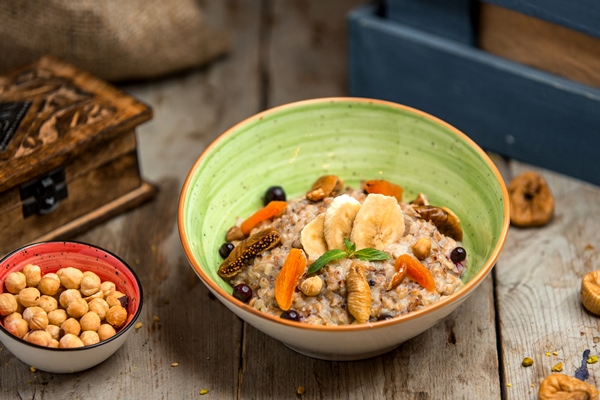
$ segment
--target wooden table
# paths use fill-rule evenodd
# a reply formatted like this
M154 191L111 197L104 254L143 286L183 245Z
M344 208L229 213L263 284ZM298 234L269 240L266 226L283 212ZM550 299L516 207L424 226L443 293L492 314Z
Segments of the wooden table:
M124 85L124 89L154 107L155 119L139 128L139 146L143 175L161 189L154 200L75 238L100 245L120 255L133 266L140 277L146 294L141 327L108 361L83 373L60 375L31 370L0 345L0 399L199 399L204 389L206 398L409 399L536 399L540 381L562 360L565 374L573 375L586 348L595 356L600 335L598 319L582 309L578 293L582 275L600 267L600 188L559 174L495 157L507 181L521 171L535 169L547 179L556 197L556 216L548 226L538 229L511 229L503 252L491 275L459 309L424 333L387 354L358 362L327 362L302 356L243 322L213 298L189 266L179 242L176 219L179 192L188 171L202 150L227 128L258 111L295 100L346 94L346 12L363 1L356 0L203 1L209 20L232 31L235 45L229 55L200 69L153 82ZM590 365L590 384L600 384L600 364ZM520 366L524 356L535 360L531 368ZM299 387L306 389L302 396L297 393Z

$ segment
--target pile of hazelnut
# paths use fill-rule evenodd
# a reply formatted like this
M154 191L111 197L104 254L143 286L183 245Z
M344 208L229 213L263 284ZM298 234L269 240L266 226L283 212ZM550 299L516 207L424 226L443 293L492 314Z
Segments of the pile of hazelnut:
M26 341L37 345L56 348L75 348L94 344L114 336L117 330L127 322L127 295L116 290L115 283L108 281L102 282L98 275L91 271L83 272L77 268L69 267L59 269L56 273L47 273L42 276L40 267L29 263L21 271L8 274L4 282L5 292L0 295L0 314L3 318L3 326L12 334Z

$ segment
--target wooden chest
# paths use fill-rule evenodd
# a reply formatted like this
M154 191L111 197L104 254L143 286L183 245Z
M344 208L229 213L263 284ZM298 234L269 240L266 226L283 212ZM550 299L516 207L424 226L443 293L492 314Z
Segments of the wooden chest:
M91 75L52 57L44 57L37 62L0 77L0 238L0 254L5 254L22 245L36 241L70 237L99 222L137 205L153 196L157 190L141 178L138 160L135 127L152 118L152 110L141 102Z

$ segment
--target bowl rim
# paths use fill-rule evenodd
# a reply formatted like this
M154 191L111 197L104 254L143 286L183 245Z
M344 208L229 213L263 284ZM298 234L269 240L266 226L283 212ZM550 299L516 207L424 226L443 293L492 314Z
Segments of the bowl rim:
M193 269L209 289L239 308L266 322L272 322L286 326L314 331L331 332L355 332L382 328L406 322L434 312L447 305L454 303L472 292L487 276L495 264L505 244L510 224L510 206L507 188L501 173L491 159L473 140L460 130L446 122L428 113L409 106L385 100L360 97L349 97L327 97L296 101L267 109L251 116L232 126L217 137L212 143L207 146L194 163L187 175L181 190L178 207L178 228L180 239L185 255ZM360 324L342 325L329 326L308 324L280 318L259 311L236 299L226 292L207 275L193 256L190 245L190 241L184 229L184 207L188 191L192 186L192 180L198 168L210 152L223 140L241 127L254 121L263 119L266 115L277 113L290 108L316 104L338 102L375 104L399 109L413 113L443 126L458 136L472 147L488 165L493 172L501 188L504 207L504 216L500 236L490 256L479 272L456 292L425 308L391 319Z
M42 346L28 342L8 332L4 326L0 323L0 330L11 338L22 344L38 349L58 352L62 353L70 351L71 352L85 351L100 347L117 339L131 329L141 314L143 303L143 290L140 279L130 265L120 257L108 250L92 244L81 241L71 240L48 240L27 244L7 254L0 259L0 264L4 263L8 258L17 253L30 248L48 244L60 243L81 245L91 247L107 254L115 258L132 274L140 294L139 299L139 304L137 309L129 324L125 325L112 337L94 344L76 348L55 348Z

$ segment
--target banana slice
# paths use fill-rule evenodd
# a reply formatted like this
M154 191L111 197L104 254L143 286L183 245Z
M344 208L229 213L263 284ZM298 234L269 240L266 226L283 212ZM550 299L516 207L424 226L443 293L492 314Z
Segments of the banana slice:
M324 228L324 236L329 250L336 249L345 250L344 238L349 239L352 229L354 220L357 213L361 207L361 203L357 200L349 195L344 194L334 198L334 199L325 213Z
M323 254L329 250L324 235L324 229L325 213L320 214L303 228L301 232L301 243L308 257L309 263L314 261Z
M381 250L387 245L396 242L404 233L405 226L402 211L396 199L392 197L379 194L369 194L363 204L356 216L351 234L350 240L356 244L357 250L365 248L373 248Z

